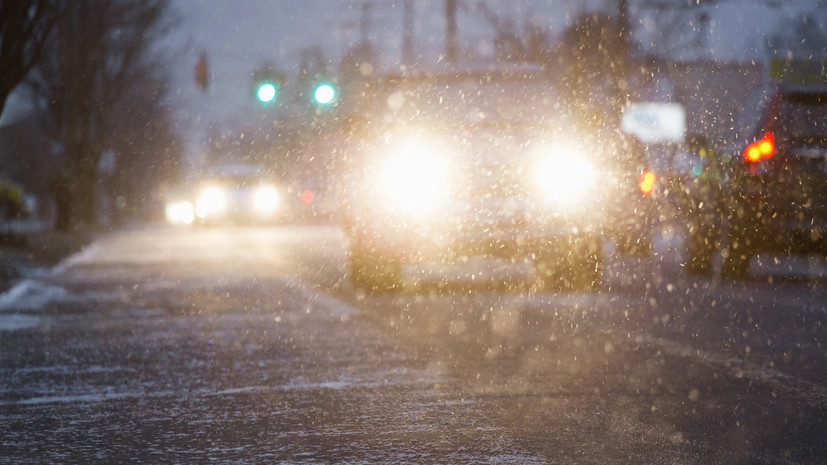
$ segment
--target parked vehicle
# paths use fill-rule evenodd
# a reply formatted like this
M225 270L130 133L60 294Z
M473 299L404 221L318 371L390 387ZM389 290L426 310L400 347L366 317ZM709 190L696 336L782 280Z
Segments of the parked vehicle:
M690 231L689 270L701 274L711 274L713 257L718 249L719 231L723 231L723 276L731 278L743 278L748 275L751 259L763 252L790 254L827 253L827 86L776 84L760 90L746 103L738 117L729 142L714 162L721 176L702 180L703 188L694 190L694 204L711 214L698 214Z

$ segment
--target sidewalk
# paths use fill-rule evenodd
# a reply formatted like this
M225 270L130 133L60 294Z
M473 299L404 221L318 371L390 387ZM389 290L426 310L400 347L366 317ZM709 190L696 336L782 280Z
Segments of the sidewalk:
M55 265L66 257L83 249L89 242L92 234L61 232L46 228L42 223L17 220L17 221L0 223L0 293L4 292L34 269Z

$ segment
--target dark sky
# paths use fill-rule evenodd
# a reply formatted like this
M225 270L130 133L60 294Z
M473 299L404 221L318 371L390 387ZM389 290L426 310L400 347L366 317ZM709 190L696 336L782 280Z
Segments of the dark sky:
M195 152L207 126L211 124L232 125L232 121L247 114L255 103L248 96L250 72L265 61L273 62L288 74L295 72L301 51L312 46L320 47L325 58L337 65L344 51L361 40L363 30L359 26L362 10L360 0L232 0L172 0L182 19L180 28L162 42L162 48L167 56L173 81L172 103L186 137ZM784 21L814 8L819 0L785 0L781 8L767 8L765 0L719 0L716 5L706 9L709 19L703 47L680 47L684 60L698 56L729 60L761 60L765 54L763 47L764 36ZM596 10L609 11L617 2L608 0L487 0L486 4L499 16L521 31L530 22L541 25L552 36L559 35L578 13ZM378 52L380 65L386 69L398 67L401 59L403 0L373 0L365 33ZM415 50L425 61L433 60L444 51L444 0L413 0L415 7ZM492 26L478 14L462 10L458 18L461 45L481 54L490 53L489 41L495 35ZM638 39L643 45L664 42L662 27L655 16L645 11L632 11ZM201 51L209 53L211 86L206 95L196 88L193 78L193 67ZM3 122L9 121L26 103L18 96L10 101ZM673 34L673 41L692 41L690 18L680 22L689 34ZM465 5L473 6L477 0L464 0ZM640 2L630 0L630 6Z
M227 1L173 0L183 18L182 28L166 41L171 61L178 64L173 69L176 91L174 97L183 130L190 135L195 152L208 124L233 125L232 121L254 111L255 102L248 95L249 72L265 61L273 62L289 75L296 70L301 51L312 46L320 47L326 59L336 66L344 51L360 41L363 33L359 26L362 11L360 0L289 0L273 1L243 0ZM691 46L697 35L689 24L697 13L681 13L688 17L679 23L687 31L671 35L678 58L689 59L700 57L745 61L761 60L765 54L763 44L767 33L773 32L778 24L815 7L817 0L787 0L782 7L766 7L763 0L719 0L716 5L705 9L708 19L705 38L698 46ZM540 24L553 36L562 32L580 12L597 10L608 11L616 2L595 0L522 0L496 1L488 0L487 4L500 16L522 31L528 21ZM380 65L385 68L399 67L401 59L403 0L376 0L370 11L367 36L379 53ZM426 60L433 60L444 51L444 0L415 0L415 50ZM461 44L484 55L494 29L480 15L464 11L458 17ZM644 44L663 43L662 18L645 11L633 11L638 40ZM210 56L212 85L207 94L197 91L192 78L192 66L203 49ZM465 0L465 4L473 5L476 0Z

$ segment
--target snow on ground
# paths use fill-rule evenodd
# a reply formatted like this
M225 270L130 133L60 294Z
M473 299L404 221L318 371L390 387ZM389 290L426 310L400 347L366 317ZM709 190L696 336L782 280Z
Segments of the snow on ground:
M41 322L41 318L36 316L15 314L0 314L0 331L8 331L29 328L38 326Z
M26 279L17 284L4 294L0 295L0 312L11 310L35 310L42 307L52 301L57 300L66 296L66 292L63 287L51 285L35 279Z
M21 311L28 312L38 310L50 302L66 297L66 292L64 288L44 283L35 279L25 279L14 286L6 292L0 295L0 331L9 331L35 327L41 324L44 318L27 313L17 313Z

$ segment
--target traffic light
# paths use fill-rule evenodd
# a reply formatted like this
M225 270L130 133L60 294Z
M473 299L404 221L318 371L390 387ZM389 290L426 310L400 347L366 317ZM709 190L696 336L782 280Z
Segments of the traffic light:
M264 103L268 103L273 101L276 99L278 92L277 88L274 84L267 82L260 84L256 93L258 100Z
M263 103L270 103L274 102L278 99L280 90L283 86L284 78L282 74L276 71L270 66L264 66L251 73L254 95L257 100Z
M332 83L324 82L316 85L313 92L313 98L315 102L321 105L329 105L335 102L337 96L337 92L335 87Z
M195 66L194 73L196 84L202 91L206 91L209 84L208 77L208 61L207 57L206 52L202 52L198 61Z

